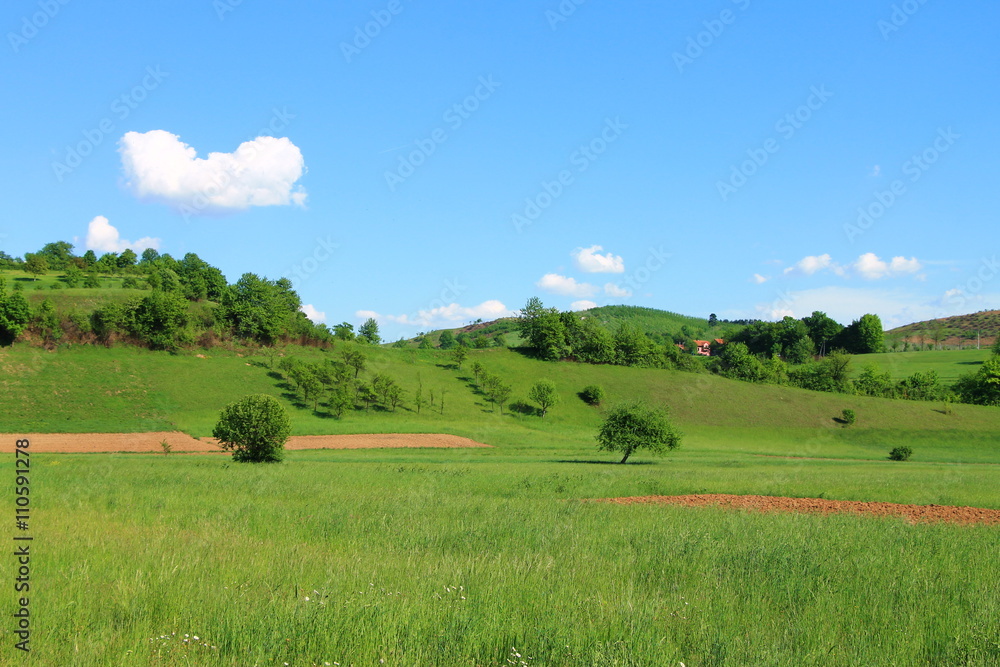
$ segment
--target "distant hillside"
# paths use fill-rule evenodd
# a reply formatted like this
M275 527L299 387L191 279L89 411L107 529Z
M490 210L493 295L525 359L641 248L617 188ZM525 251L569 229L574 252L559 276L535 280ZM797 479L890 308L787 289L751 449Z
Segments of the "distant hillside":
M984 347L992 345L1000 332L1000 310L986 310L975 313L948 317L909 324L886 332L886 339L889 344L895 341L913 344L935 345L941 347L964 347L975 346L978 338L980 345Z
M688 316L668 311L644 307L618 305L598 307L578 313L580 317L594 318L613 332L623 323L627 322L657 340L680 333L685 326L689 338L723 338L734 330L742 328L742 324L734 324L722 321L711 324L708 319ZM491 340L495 335L503 333L507 346L518 346L522 340L517 334L517 318L503 318L489 322L478 322L458 328L431 331L426 334L435 345L443 331L449 331L456 337L464 333L471 339L481 335ZM419 345L421 335L407 341L405 346L412 347Z

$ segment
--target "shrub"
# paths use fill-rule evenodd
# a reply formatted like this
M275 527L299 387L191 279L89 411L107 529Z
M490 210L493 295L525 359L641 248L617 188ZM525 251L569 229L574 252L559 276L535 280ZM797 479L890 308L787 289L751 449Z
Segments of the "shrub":
M847 425L851 425L855 424L856 420L856 414L854 410L850 409L844 409L842 412L842 419Z
M901 446L892 449L889 455L889 459L895 461L905 461L909 459L912 454L912 450L911 447Z
M218 422L213 430L213 435L225 450L233 450L233 460L241 462L279 462L283 457L284 445L291 431L290 420L285 410L276 398L268 395L259 394L247 396L226 406L222 411Z
M589 405L599 405L605 397L605 391L600 385L589 385L580 392L580 398Z

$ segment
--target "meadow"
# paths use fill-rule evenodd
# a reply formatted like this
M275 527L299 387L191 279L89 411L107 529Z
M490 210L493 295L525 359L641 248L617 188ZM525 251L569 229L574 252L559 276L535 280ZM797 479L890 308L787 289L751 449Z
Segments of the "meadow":
M207 436L222 405L248 392L266 392L286 402L296 433L447 432L492 444L492 449L295 451L280 465L233 464L225 455L39 454L32 461L34 663L65 665L688 665L996 665L1000 659L1000 528L908 523L901 519L842 515L761 514L721 509L583 502L595 498L698 493L741 493L1000 508L1000 409L956 405L950 415L937 404L824 394L680 372L537 362L511 350L474 350L461 371L441 351L369 349L369 369L394 375L408 392L407 405L393 411L359 411L339 420L301 404L263 358L215 349L198 356L76 346L52 352L18 345L0 351L4 405L0 432L87 432L174 429ZM667 405L685 435L681 448L661 459L638 452L626 466L595 447L602 409L585 405L574 393L591 383L603 384L611 401L638 395ZM544 418L525 412L495 412L473 385L468 365L476 359L514 385L515 402L539 376L556 381L562 401ZM416 413L411 398L418 381L446 401ZM915 457L904 464L885 460L895 444L911 444ZM287 353L314 361L340 352L292 348ZM834 419L848 406L858 411L858 424L846 428ZM5 558L0 574L11 581L14 562ZM12 457L4 457L1 475L13 477ZM0 656L14 654L9 640Z

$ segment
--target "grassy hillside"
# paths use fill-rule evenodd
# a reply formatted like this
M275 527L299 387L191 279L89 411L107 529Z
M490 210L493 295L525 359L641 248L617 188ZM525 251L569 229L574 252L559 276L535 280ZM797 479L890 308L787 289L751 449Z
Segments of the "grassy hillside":
M994 343L1000 331L1000 310L986 310L975 313L942 318L914 323L888 331L886 335L887 340L908 341L912 344L936 344L951 347L964 347L975 346L978 341L981 346L987 348Z
M838 457L881 458L890 443L904 444L912 437L927 443L919 453L922 460L991 460L993 454L984 450L955 459L947 453L954 443L964 440L1000 444L1000 409L958 405L947 415L938 404L839 395L782 387L744 383L710 375L648 369L536 361L509 349L472 350L463 372L453 368L447 352L364 347L370 357L368 374L384 371L397 379L405 390L404 403L395 413L379 409L351 412L339 420L302 403L263 357L249 358L219 350L202 355L172 355L125 347L106 349L80 345L51 352L20 345L0 351L0 368L7 407L0 419L0 432L28 431L57 432L144 431L175 428L197 436L209 435L222 406L248 393L269 393L281 399L291 412L295 434L387 432L447 432L513 448L564 447L574 451L591 451L602 412L579 399L576 394L590 383L604 386L611 402L637 397L667 406L692 441L748 452L821 455ZM546 377L556 382L562 401L544 418L508 410L501 417L474 386L468 366L476 360L514 386L512 403L523 402L533 381ZM412 399L420 381L425 395L445 396L445 414L440 413L440 401L416 414ZM338 349L290 348L288 353L307 361L339 356ZM859 424L847 430L836 421L844 407L856 410Z
M858 375L866 364L875 363L884 371L889 371L893 380L899 380L916 372L935 371L942 383L952 384L962 375L970 372L975 373L985 360L991 356L990 349L940 350L932 350L916 352L905 352L859 355L853 359L853 375Z

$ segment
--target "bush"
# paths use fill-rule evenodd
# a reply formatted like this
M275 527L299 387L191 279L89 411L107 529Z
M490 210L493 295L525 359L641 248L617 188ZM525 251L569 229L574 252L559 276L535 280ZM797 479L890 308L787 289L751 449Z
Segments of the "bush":
M895 461L905 461L909 459L912 454L912 450L910 447L902 446L900 447L896 447L892 449L889 455L889 459Z
M854 410L850 409L844 409L842 412L842 419L847 425L851 425L855 424L856 420L856 414Z
M601 386L597 385L589 385L580 392L580 398L589 405L599 405L605 397L605 392Z
M290 420L285 410L276 398L268 395L259 394L247 396L226 406L222 411L218 422L213 430L213 435L225 450L233 450L233 460L240 462L277 462L283 459L284 445L291 431Z
M621 463L625 462L636 449L644 448L656 453L662 454L679 446L681 435L669 420L665 411L637 401L619 405L612 410L600 428L597 438L600 450L620 452L624 454Z

